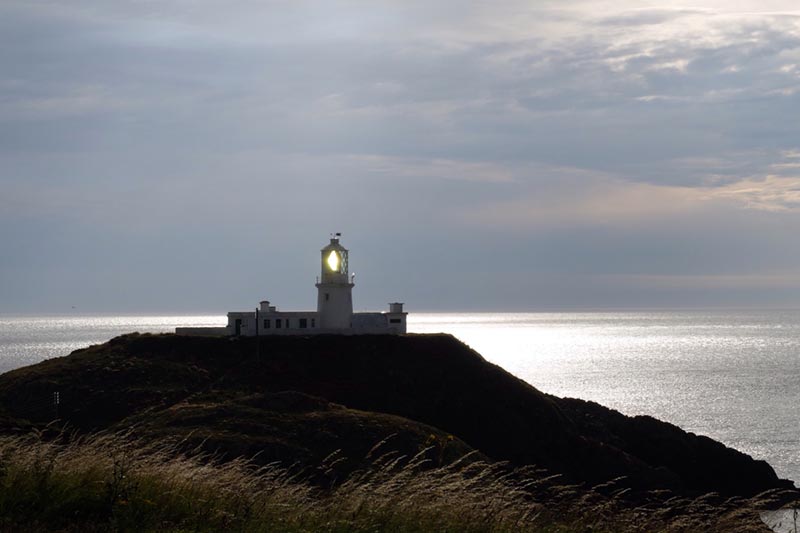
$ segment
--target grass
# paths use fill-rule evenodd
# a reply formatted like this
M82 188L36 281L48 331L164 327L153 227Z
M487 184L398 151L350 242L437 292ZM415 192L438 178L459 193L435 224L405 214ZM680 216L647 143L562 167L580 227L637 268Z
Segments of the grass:
M372 466L326 487L311 485L309 472L297 473L277 465L258 467L243 459L221 463L206 455L178 453L175 444L146 444L121 434L63 435L46 441L37 432L22 437L0 437L0 531L125 532L196 532L221 531L262 532L379 532L494 532L517 531L545 532L610 531L758 531L755 507L759 502L717 502L713 496L689 500L656 498L631 502L625 489L610 483L590 489L565 484L558 478L533 469L510 469L500 464L464 460L442 467L431 467L421 453L416 457L401 457L385 450L389 444L381 443L370 452ZM334 453L318 468L329 469L343 458ZM760 504L777 495L765 495Z

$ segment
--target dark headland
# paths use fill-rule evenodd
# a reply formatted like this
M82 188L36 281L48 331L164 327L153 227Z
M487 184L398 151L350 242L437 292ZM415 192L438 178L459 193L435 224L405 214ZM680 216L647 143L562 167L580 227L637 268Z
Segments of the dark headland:
M474 451L473 458L507 462L511 467L536 466L583 490L609 483L631 494L661 494L665 498L695 498L713 492L721 502L731 498L748 498L769 490L785 499L792 493L793 483L779 479L769 465L706 437L688 433L675 426L646 416L630 417L592 402L550 396L519 380L449 335L265 337L261 338L201 338L166 335L131 334L0 376L0 427L6 435L44 430L55 419L75 432L125 431L142 440L177 439L188 449L202 448L223 461L244 456L262 464L281 463L296 469L313 468L337 450L344 459L314 482L325 484L360 467L374 445L386 439L386 447L411 457L423 450L432 465L446 464Z

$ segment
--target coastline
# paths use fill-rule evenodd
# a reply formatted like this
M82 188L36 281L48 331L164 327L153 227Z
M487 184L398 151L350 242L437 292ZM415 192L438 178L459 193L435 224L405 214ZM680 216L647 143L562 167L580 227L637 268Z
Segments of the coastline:
M792 364L791 354L800 335L795 333L800 320L796 315L745 312L737 315L715 314L705 327L696 323L705 316L693 311L689 315L662 313L654 315L516 313L451 315L435 313L412 314L410 327L419 332L448 331L514 375L548 393L591 400L616 409L628 415L651 415L699 434L705 434L775 465L784 477L800 479L800 452L791 444L800 440L800 435L784 434L796 427L786 406L798 402L796 389L776 374L792 375L791 367L781 371L781 365ZM78 321L61 317L56 329L43 316L31 327L26 319L0 329L0 356L31 364L105 341L127 331L169 332L177 324L191 324L196 317L163 315L130 317L83 317ZM213 324L224 317L210 315L197 325ZM697 376L677 374L684 368L697 371ZM768 352L783 350L782 359L776 359ZM616 377L622 370L633 379L620 380ZM706 387L706 376L712 376L713 388ZM680 352L680 359L659 355ZM732 330L745 335L743 339L731 335ZM737 359L747 359L743 369ZM759 368L761 357L767 367ZM22 365L8 364L6 370ZM618 324L609 329L607 323Z

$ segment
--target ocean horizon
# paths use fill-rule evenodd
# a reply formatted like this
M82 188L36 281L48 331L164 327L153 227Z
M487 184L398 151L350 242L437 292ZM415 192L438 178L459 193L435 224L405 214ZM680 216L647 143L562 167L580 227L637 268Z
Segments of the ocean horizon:
M695 433L705 435L771 464L780 477L800 481L800 430L795 411L800 402L800 310L711 310L469 313L409 313L408 333L450 333L499 366L545 393L594 401L630 416L649 415ZM0 314L0 373L55 357L134 331L157 333L174 331L175 327L224 326L225 315L108 314L43 316Z

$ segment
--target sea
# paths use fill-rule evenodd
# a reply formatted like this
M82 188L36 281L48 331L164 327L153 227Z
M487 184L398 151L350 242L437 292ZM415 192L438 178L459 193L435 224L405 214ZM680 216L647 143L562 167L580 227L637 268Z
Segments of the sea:
M488 359L545 393L594 401L629 415L649 415L698 434L703 434L771 464L779 476L800 482L800 310L740 311L703 311L520 313L409 313L408 332L424 333L443 332L453 334ZM0 315L0 373L50 358L64 356L77 349L104 342L120 334L132 332L172 332L176 326L224 326L227 319L222 315L186 316L26 316Z

